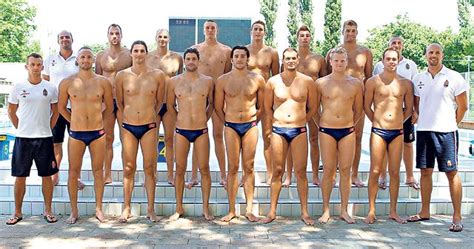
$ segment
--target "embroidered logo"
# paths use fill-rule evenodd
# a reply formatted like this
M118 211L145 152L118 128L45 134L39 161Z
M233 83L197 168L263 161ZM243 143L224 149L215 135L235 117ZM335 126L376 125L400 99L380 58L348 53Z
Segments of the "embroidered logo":
M98 135L101 135L105 133L105 131L104 130L100 130L98 133L100 134Z
M20 93L20 96L24 98L26 98L30 93L25 90L22 90L22 93Z
M56 63L54 59L53 58L51 65L51 66L55 66Z
M452 163L449 159L447 162L447 166L450 167L452 166Z
M410 65L409 64L405 64L407 65L405 66L408 71L410 69Z
M45 89L43 89L43 96L47 96L48 95L48 91Z
M444 87L448 87L449 86L449 82L447 79L444 83Z
M417 85L418 88L421 89L424 87L424 84L421 80Z
M306 132L306 128L305 127L301 128L300 132L301 131L302 132Z
M155 128L156 127L156 123L150 123L148 126L148 128Z

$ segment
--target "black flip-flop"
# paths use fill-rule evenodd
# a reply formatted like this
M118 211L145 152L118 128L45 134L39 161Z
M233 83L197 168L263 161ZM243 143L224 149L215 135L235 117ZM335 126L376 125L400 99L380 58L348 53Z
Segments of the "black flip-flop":
M48 223L55 223L59 220L53 215L44 215L44 220Z
M416 215L409 217L407 220L407 222L412 222L427 221L431 219L429 218L421 217L420 215Z
M461 232L463 229L463 224L459 223L459 224L452 223L449 228L449 231L454 232Z
M15 216L10 218L9 218L6 223L6 225L14 225L21 221L23 218L24 217L19 217Z

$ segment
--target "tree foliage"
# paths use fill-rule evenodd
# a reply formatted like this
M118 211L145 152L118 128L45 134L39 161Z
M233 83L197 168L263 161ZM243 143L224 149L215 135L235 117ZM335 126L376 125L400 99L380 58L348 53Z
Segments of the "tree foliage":
M397 16L394 22L369 30L369 35L366 44L373 52L375 60L380 60L383 50L388 46L388 42L391 37L395 35L401 36L404 40L404 49L403 53L404 57L411 59L421 68L426 68L426 62L424 56L424 51L427 45L434 42L440 43L444 48L444 64L450 68L460 72L467 72L467 65L466 56L474 54L474 42L472 39L472 33L467 29L463 29L457 34L449 29L442 32L438 32L427 26L416 23L411 21L406 14Z
M470 22L470 8L473 2L469 3L468 0L457 0L458 14L458 20L460 28L467 28L471 25L473 25Z
M36 15L36 8L28 5L27 1L23 0L0 0L0 62L23 62L29 51L29 42L31 34L37 27L33 24L33 20Z
M274 24L276 20L278 8L278 0L260 0L260 13L264 16L266 27L266 31L265 44L269 46L276 47L277 45L276 41L275 40L275 35Z
M298 5L298 0L288 0L289 9L287 17L288 39L288 43L290 47L295 48L297 47L297 40L296 33L299 27L300 21L298 13L299 6Z
M96 55L100 52L106 50L104 49L108 48L108 43L96 43L92 44L84 45L86 46L90 48L91 48L92 51L94 55Z
M313 23L313 7L312 0L299 0L299 11L301 18L301 20L302 24L306 25L310 30L312 39L311 44L311 49L313 52L316 48L316 44L315 39L316 39L315 35L315 31Z
M339 44L339 40L341 33L341 20L342 4L342 0L326 0L324 19L324 41L322 45L322 55L326 54L331 48L333 48Z

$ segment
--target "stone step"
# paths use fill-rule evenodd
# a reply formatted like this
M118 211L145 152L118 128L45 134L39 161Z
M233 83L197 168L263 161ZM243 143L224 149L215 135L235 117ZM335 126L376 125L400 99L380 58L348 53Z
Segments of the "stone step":
M295 199L281 199L278 204L277 215L297 217L300 216L300 207L299 200ZM420 199L416 198L399 198L397 206L398 213L403 216L416 214L419 210L421 206ZM23 210L23 215L40 215L43 211L43 199L40 197L29 197L24 199ZM156 198L155 203L155 211L158 215L169 216L175 212L175 202L174 198ZM449 198L433 198L430 208L432 214L452 214L453 211L450 199ZM120 215L123 207L123 198L104 198L103 206L103 210L106 215ZM349 201L349 210L352 215L365 216L368 210L368 199L351 198ZM202 212L202 203L194 198L184 198L183 202L186 216L200 216ZM78 206L80 215L93 215L95 212L95 198L78 198ZM226 214L228 210L228 206L227 199L216 199L212 198L210 201L210 208L213 215L222 216ZM70 214L70 209L69 198L55 197L53 200L53 212L57 214ZM146 198L133 198L131 207L133 215L146 215L147 206L147 202ZM263 216L268 213L270 200L268 199L254 200L253 213ZM322 201L319 199L312 199L310 198L308 202L308 208L310 215L315 216L321 215L322 211ZM0 214L10 215L14 209L14 204L10 198L0 197ZM389 211L389 199L382 199L377 201L376 210L376 215L388 215ZM464 198L462 205L462 215L474 214L474 198ZM340 199L331 200L330 208L332 216L339 214L340 208ZM245 199L237 199L236 208L238 214L245 214Z
M474 170L465 170L466 169L458 171L462 182L474 182ZM11 176L11 170L8 168L0 168L0 181L14 181L14 177ZM434 183L438 182L447 183L448 181L444 173L436 171L433 174L433 181ZM113 182L122 182L123 178L123 170L112 170L112 178ZM257 183L262 183L266 182L266 171L255 171L255 179ZM81 170L81 179L85 181L93 180L93 175L91 170ZM165 171L159 170L157 174L157 181L161 181L163 182L167 181L167 172ZM143 170L137 170L135 177L135 182L144 182L144 178L145 178ZM220 173L217 171L211 171L211 179L214 183L220 181ZM359 177L362 181L367 182L369 175L369 171L359 171ZM33 168L27 181L32 181L32 179L39 179L36 169ZM68 178L68 170L60 170L59 173L60 179L64 180ZM406 172L402 171L400 173L400 177L402 184L404 181L406 176ZM185 177L186 181L191 178L191 172L187 170ZM417 169L414 173L415 179L420 179L420 173ZM307 178L310 183L312 180L312 172L307 172ZM323 175L322 169L319 172L319 178L321 179ZM296 181L295 175L293 173L292 182ZM239 180L241 177L243 172L239 172ZM200 179L200 174L198 174L198 179Z
M166 182L157 182L154 195L158 198L175 198L175 188ZM104 186L104 198L119 198L123 197L123 184L117 182ZM432 196L433 198L450 196L448 183L435 183L433 186ZM399 188L399 198L420 198L420 192L402 183ZM27 185L26 190L25 197L42 197L41 182L34 182ZM297 185L293 183L287 188L281 188L280 198L291 199L298 198ZM269 198L270 194L270 188L267 184L257 183L255 187L254 198ZM13 193L14 187L12 182L0 181L0 197L11 197L13 200ZM212 183L211 188L211 198L227 198L227 192L222 186L217 183ZM184 189L184 198L202 198L201 185L197 185L190 189ZM53 195L55 197L68 197L67 182L61 181L55 188ZM93 181L84 181L85 186L84 190L78 192L78 197L94 197ZM364 186L359 188L352 187L350 196L360 198L368 198L368 187ZM474 182L463 184L463 198L474 198ZM322 199L322 192L320 187L310 184L308 187L308 193L311 198ZM143 184L139 183L135 183L133 193L133 197L144 198L146 194ZM379 199L389 198L389 188L384 190L379 189L377 197ZM331 198L336 199L340 198L339 187L337 183L332 192ZM238 190L237 198L245 198L244 189L240 186Z

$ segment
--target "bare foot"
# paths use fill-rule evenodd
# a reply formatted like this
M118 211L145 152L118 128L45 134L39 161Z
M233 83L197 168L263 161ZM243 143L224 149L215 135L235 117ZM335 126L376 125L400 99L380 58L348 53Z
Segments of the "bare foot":
M307 225L310 226L314 225L315 222L314 221L309 215L305 216L301 216L301 220Z
M195 180L191 180L191 181L186 183L185 186L187 189L192 189L192 187L198 185L199 183L197 179L193 179Z
M270 223L276 219L276 215L268 214L265 218L260 221L265 224L269 224Z
M70 224L75 224L77 221L79 217L77 216L79 215L75 215L71 214L69 218L65 221L66 223L72 225Z
M352 180L352 185L359 188L365 186L365 184L357 178L353 179Z
M83 190L85 188L85 184L79 179L78 178L77 189L79 190Z
M253 222L258 222L259 220L260 219L253 214L254 213L248 212L245 214L245 218L246 217L248 221Z
M236 213L230 213L220 219L221 221L225 222L229 222L233 219L237 217L235 214Z
M168 176L167 182L169 182L167 183L173 186L175 185L174 178L173 176Z
M287 177L286 177L285 181L282 183L282 187L290 188L289 187L289 186L291 183L291 178Z
M100 211L96 211L95 217L100 223L104 223L105 222L105 218L102 211L98 210Z
M212 221L214 218L214 216L210 215L209 212L203 212L203 214L202 214L205 220L208 221Z
M154 223L158 222L163 218L161 217L155 216L157 215L153 212L149 213L148 213L146 217L150 222Z
M388 218L400 224L406 224L407 222L407 221L401 218L398 214L393 214L395 215L391 215L387 216L390 217Z
M318 221L320 224L324 224L328 223L330 219L330 215L329 212L324 212L322 216L318 219Z
M118 220L119 223L127 223L128 219L132 217L130 211L128 210L124 210Z
M350 217L348 213L343 213L338 217L343 220L347 222L345 223L351 224L355 224L355 220L354 219Z
M172 221L175 221L182 217L183 217L184 211L183 213L178 212L174 213L173 215L171 215L169 219Z
M375 215L376 214L368 214L368 215L364 220L365 223L367 224L371 224L375 223L375 222L377 219Z

